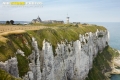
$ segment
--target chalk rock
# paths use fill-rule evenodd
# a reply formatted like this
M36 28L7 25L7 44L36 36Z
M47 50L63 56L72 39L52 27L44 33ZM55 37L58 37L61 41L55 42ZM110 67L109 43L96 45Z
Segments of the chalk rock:
M4 62L0 62L0 68L4 70L12 75L16 77L19 77L18 67L17 64L18 64L17 59L18 58L14 57L10 59L8 59L8 60Z
M25 56L23 51L19 49L18 48L16 54L22 54L20 55Z

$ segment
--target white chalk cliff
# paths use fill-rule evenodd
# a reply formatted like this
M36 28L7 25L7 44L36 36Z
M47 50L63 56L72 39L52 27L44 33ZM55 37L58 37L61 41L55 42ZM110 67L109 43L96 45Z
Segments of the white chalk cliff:
M30 78L26 79L27 80L84 80L87 76L89 72L89 71L92 67L93 60L97 55L98 51L100 51L101 52L107 45L109 38L109 32L107 31L98 31L97 29L96 33L87 33L84 35L79 35L79 40L68 42L67 41L67 40L64 42L59 43L61 44L57 44L57 47L53 53L52 44L44 40L43 42L43 46L42 51L39 51L38 48L37 46L35 47L33 46L35 50L34 51L30 56L32 57L30 58L32 63L29 64L33 66L30 66L31 72L27 72L32 75L32 79L31 76L27 76ZM37 45L38 44L37 43L34 39L33 41L33 45ZM57 55L55 57L53 54L54 53ZM40 78L37 77L39 74ZM35 67L38 66L40 67ZM41 69L41 73L40 71ZM38 53L39 52L39 55Z
M26 76L22 78L25 80L41 80L41 76L40 67L40 58L39 60L40 56L37 42L34 37L33 39L32 37L32 45L34 49L32 52L33 53L29 56L29 60L30 59L32 63L29 64L30 70L27 74L28 75L24 75Z
M17 58L15 57L12 58L11 56L11 59L6 60L8 61L2 62L1 60L0 64L0 68L4 70L12 75L16 77L19 77L18 67L17 63L18 65Z
M31 55L29 55L28 59L29 57L30 61L29 65L30 71L22 78L25 80L84 80L87 76L89 72L89 71L92 67L92 64L94 59L97 55L97 53L102 51L108 44L109 36L109 32L107 31L98 31L97 29L96 33L89 32L84 35L79 35L79 39L78 40L69 42L66 40L63 42L57 44L57 48L54 50L53 51L52 44L44 40L43 42L43 46L41 51L39 50L37 42L34 37L33 39L32 37L32 45L34 50L33 50ZM16 73L18 74L17 67L16 68L16 72L13 74L13 75L17 77L19 76L15 74ZM0 68L3 64L6 65L8 64L6 63L0 62ZM5 69L8 73L9 72L9 68L5 67ZM16 65L12 63L11 63L8 65Z

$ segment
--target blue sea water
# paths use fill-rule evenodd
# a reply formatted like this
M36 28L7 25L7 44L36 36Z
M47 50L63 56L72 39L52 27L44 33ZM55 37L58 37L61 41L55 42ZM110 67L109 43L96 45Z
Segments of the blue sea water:
M110 33L110 38L109 45L113 48L120 50L120 22L92 22L89 24L94 24L101 25L107 28ZM120 75L112 75L111 78L111 80L120 80Z
M112 75L111 80L120 80L120 75Z

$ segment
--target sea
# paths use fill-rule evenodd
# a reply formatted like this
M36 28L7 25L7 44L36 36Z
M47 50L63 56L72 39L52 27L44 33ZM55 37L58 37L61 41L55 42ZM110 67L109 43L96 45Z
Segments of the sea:
M113 48L118 49L116 50L120 50L120 22L81 22L83 23L96 24L96 25L105 26L103 27L107 28L108 32L109 30L110 36L109 45ZM120 80L120 75L112 75L111 78L111 80ZM20 24L18 23L22 24L26 23L30 23L30 21L15 21L15 24ZM4 23L7 21L0 21L0 23Z

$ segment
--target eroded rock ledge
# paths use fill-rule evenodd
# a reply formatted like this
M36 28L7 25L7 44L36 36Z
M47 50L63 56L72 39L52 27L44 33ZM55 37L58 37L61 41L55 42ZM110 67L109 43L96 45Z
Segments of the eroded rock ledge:
M118 56L115 56L112 61L111 65L110 65L112 69L110 72L106 72L105 75L106 77L110 78L112 74L120 74L120 51L118 50L113 50L118 53ZM109 78L109 80L110 80L110 79Z

